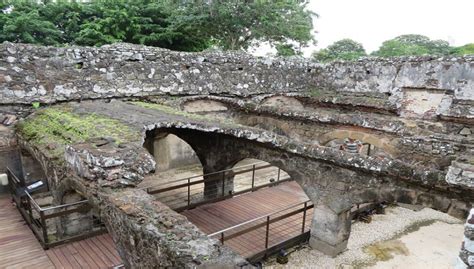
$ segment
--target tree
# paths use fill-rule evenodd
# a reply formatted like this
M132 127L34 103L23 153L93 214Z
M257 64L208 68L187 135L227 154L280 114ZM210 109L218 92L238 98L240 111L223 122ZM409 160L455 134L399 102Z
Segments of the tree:
M74 42L81 45L101 45L120 41L138 44L143 44L178 50L191 51L203 50L209 46L208 42L208 38L197 35L196 22L191 16L187 16L189 10L177 2L140 0L136 1L128 0L123 0L101 1L97 0L87 5L83 12L85 19Z
M61 43L61 33L52 22L40 15L39 10L41 9L41 5L34 2L23 1L10 6L9 3L3 6L2 10L5 10L8 4L12 9L8 12L1 12L0 22L0 26L2 26L2 30L0 33L0 42L7 41L13 42L28 43L48 45L57 45Z
M139 13L140 9L140 5L134 5L132 1L122 0L118 0L114 1L93 1L85 11L89 15L87 15L84 23L80 26L80 30L74 42L81 45L90 45L90 46L107 44L119 41L134 43L137 43L135 37L140 31L143 20Z
M195 9L195 14L200 14L203 20L201 20L203 32L205 32L214 40L217 45L226 50L231 50L246 49L255 41L268 41L272 44L288 43L290 40L298 43L302 45L306 45L314 39L311 33L312 27L312 17L317 15L305 9L308 1L284 0L267 1L263 0L237 0L233 1L223 0L212 0L204 3Z
M313 13L305 10L307 3L295 0L236 0L180 1L158 0L92 0L82 3L64 0L45 0L41 1L27 0L5 0L0 4L2 8L13 7L13 12L0 12L0 41L6 40L10 41L54 45L75 44L97 46L118 41L162 47L176 50L199 51L215 46L228 50L245 49L254 41L270 41L288 52L290 48L295 50L313 40L311 34ZM293 47L288 44L298 43Z
M275 47L277 51L277 56L282 56L286 57L291 56L298 56L302 55L302 52L292 44L284 43L277 43L275 46Z
M399 56L424 55L445 55L450 53L451 49L448 42L443 40L431 40L427 37L422 35L402 35L393 39L385 41L379 49L372 54L376 56L387 57Z
M203 31L201 26L206 17L202 15L194 13L191 3L187 2L181 3L177 2L169 3L165 1L157 1L148 4L144 4L141 10L141 16L146 18L137 37L137 42L142 44L167 48L185 51L201 51L209 48L212 44L211 40Z
M470 43L463 46L457 47L456 47L452 49L451 54L458 55L474 55L474 43Z
M74 1L62 0L58 0L46 3L42 5L39 11L42 17L53 23L58 30L61 31L61 43L66 44L73 44L79 32L81 24L84 23L84 16L83 5L80 4Z
M337 60L343 60L352 61L357 59L363 56L366 56L366 52L362 44L350 39L344 39L337 41L326 48L314 53L313 52L313 57L317 60L323 62L327 62Z

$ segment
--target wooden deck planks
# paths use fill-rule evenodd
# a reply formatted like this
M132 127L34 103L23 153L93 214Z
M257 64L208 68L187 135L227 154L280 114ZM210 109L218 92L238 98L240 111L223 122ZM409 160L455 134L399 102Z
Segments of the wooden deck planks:
M208 234L230 227L255 218L269 214L295 204L306 201L308 198L297 182L286 182L274 187L263 189L252 193L248 193L226 200L211 204L207 204L194 209L182 212L186 217L203 231ZM251 256L263 250L265 246L265 226L258 229L226 241L224 245L227 245L245 257ZM299 213L288 218L272 224L270 226L269 246L277 244L300 234L302 229L302 219L303 213ZM306 218L305 231L309 230L311 224L312 214L313 210L308 210ZM255 225L257 223L252 224L241 228L242 229ZM287 212L282 212L280 215Z
M117 265L122 264L121 260L109 234L105 234L86 239L81 241L71 243L59 246L46 251L48 256L56 268L82 268L86 269L88 268L92 269L101 268L110 268Z
M53 264L48 258L45 252L23 219L8 195L2 195L0 198L0 268L36 268L40 269L45 268L54 268Z
M122 263L111 237L107 234L60 246L44 251L30 229L24 222L20 214L11 202L9 197L0 197L0 268L92 268L110 268ZM296 182L286 182L274 187L263 189L252 193L248 193L226 200L212 204L207 204L191 210L181 213L206 233L212 233L264 215L269 214L286 207L307 200L305 193ZM264 249L265 239L265 227L260 228L227 241L224 243L245 257L250 256ZM302 212L284 220L270 225L270 231L269 246L273 245L296 236L301 232L302 224ZM310 229L312 211L308 211L306 219L306 230Z
M89 269L104 268L110 268L122 263L111 237L107 234L97 236L80 241L59 246L45 251L35 237L8 196L0 196L0 268L9 268L13 269L24 268L46 269L53 268L69 268L73 269L80 268Z

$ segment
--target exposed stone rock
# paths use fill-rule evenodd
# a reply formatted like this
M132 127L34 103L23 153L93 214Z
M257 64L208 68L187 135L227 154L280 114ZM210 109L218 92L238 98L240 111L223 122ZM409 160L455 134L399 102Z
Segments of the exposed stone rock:
M461 218L465 217L474 200L474 139L472 135L474 94L474 57L449 58L411 57L392 59L365 59L355 62L339 62L323 65L307 60L257 58L237 53L185 53L128 44L114 44L98 48L82 47L61 48L5 43L0 46L0 149L16 146L15 134L21 147L27 150L41 163L56 198L68 188L75 189L86 197L100 213L118 245L127 266L143 268L162 267L245 267L242 259L208 238L185 219L140 190L132 188L155 168L155 162L144 146L159 135L172 134L186 141L195 152L206 173L227 169L244 158L258 158L281 168L302 186L315 205L310 245L334 256L345 249L350 233L349 211L353 205L368 202L401 202L431 207ZM352 154L338 147L337 140L356 139L370 149L364 154L357 148ZM145 98L172 106L137 102L120 102L116 98ZM70 103L37 110L31 106L32 101L51 104L61 101ZM233 175L227 175L223 189L232 191ZM460 253L465 265L470 263L472 254ZM17 133L13 131L17 119L32 113L16 125ZM205 191L217 188L206 181ZM108 99L106 103L86 99ZM190 114L174 108L199 113Z
M404 88L437 90L442 101L431 112L447 117L456 117L474 118L474 112L464 103L474 101L474 95L471 90L474 86L473 57L450 58L410 57L391 59L365 59L354 62L339 62L323 65L308 60L256 58L248 55L235 53L191 53L175 52L157 48L127 44L108 45L98 48L85 47L55 48L21 44L6 43L0 44L0 53L4 68L0 72L3 77L0 93L0 102L4 104L29 104L33 102L52 103L59 101L132 96L147 96L168 94L177 95L194 95L198 94L231 95L243 97L259 94L296 92L310 94L317 98L320 92L344 92L380 95L391 107L402 108L403 100L407 98ZM29 60L25 62L17 62L15 56L26 56ZM380 105L367 103L362 105Z
M466 221L465 228L464 238L458 260L455 269L465 269L474 268L474 207L470 212L470 213Z
M446 177L446 181L451 184L456 185L464 186L465 187L474 189L474 160L472 156L470 157L462 157L452 163L448 170Z
M226 247L221 245L214 239L210 239L183 216L170 209L145 192L138 190L130 190L102 197L104 206L101 211L102 219L108 224L109 230L118 246L120 254L128 268L247 268L251 267L244 259L240 258Z
M472 134L471 129L467 128L463 128L459 133L461 135L470 135Z

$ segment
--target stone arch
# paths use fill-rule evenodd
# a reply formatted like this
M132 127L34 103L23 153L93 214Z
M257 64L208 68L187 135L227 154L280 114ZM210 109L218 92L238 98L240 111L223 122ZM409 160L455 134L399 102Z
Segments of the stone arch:
M340 130L335 130L321 135L318 139L319 145L327 145L331 141L338 139L352 138L372 145L381 149L385 152L392 156L397 155L398 151L393 145L397 142L392 140L388 138L383 138L373 134L365 132L355 130L343 129L338 129Z
M261 106L265 106L277 108L282 108L290 110L304 110L304 105L297 99L293 97L284 96L278 95L280 96L275 96L269 97L265 99L261 102Z
M171 133L165 132L155 132L147 134L144 144L144 146L154 158L156 163L155 171L163 171L189 165L202 165L194 149L183 139Z
M186 128L166 128L159 130L172 133L189 143L195 150L202 163L204 174L221 171L230 168L244 158L254 158L265 161L286 171L303 189L306 194L315 204L315 213L312 220L311 245L329 255L336 255L346 248L350 232L350 210L352 205L349 198L345 196L351 182L335 182L337 178L343 178L345 169L337 169L333 165L315 161L311 163L312 167L308 167L308 160L290 152L278 150L264 143L237 137L231 135ZM225 177L225 191L232 190L233 186L233 176ZM205 185L205 189L217 188L222 186ZM356 177L348 175L344 178L348 181ZM209 181L213 179L211 175L203 178ZM335 192L327 191L333 188Z
M215 129L195 128L168 127L160 128L151 131L165 132L174 134L187 142L196 152L203 166L204 173L215 172L230 168L244 158L254 158L265 161L284 170L302 187L306 194L315 204L310 241L310 246L330 255L336 255L345 249L349 240L351 224L351 209L354 204L370 201L377 202L389 199L393 191L389 188L397 189L398 180L383 175L368 173L356 168L341 166L324 160L302 155L278 148L270 143L263 142L253 139L237 136L237 134L216 132ZM408 194L402 192L398 195L402 198ZM230 178L228 184L234 184ZM376 191L382 188L387 191ZM351 135L346 132L344 136Z
M228 110L228 106L225 103L214 100L202 99L197 99L199 100L194 100L188 101L182 104L182 110L186 112L195 113L219 112L224 112Z

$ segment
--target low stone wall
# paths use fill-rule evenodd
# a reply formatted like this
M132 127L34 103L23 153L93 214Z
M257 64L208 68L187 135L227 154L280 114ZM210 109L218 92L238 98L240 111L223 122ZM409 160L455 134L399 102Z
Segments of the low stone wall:
M214 239L210 239L193 224L188 221L186 217L177 213L158 201L153 197L142 190L127 190L110 195L100 194L102 201L101 217L107 226L118 247L119 252L127 268L252 268L245 260Z
M188 53L171 51L158 48L119 43L100 47L76 47L60 48L8 43L2 43L0 47L0 104L30 104L36 101L43 103L54 103L60 101L136 96L173 95L221 95L245 97L261 94L297 92L319 97L321 91L340 92L353 92L365 94L381 94L384 99L398 108L406 108L417 116L429 115L433 113L447 117L461 117L474 118L474 111L470 109L474 99L474 57L446 58L420 57L411 57L388 59L368 58L353 62L337 62L324 65L306 59L261 58L239 53ZM419 103L418 96L428 96L428 99L436 101L433 107L427 104Z

